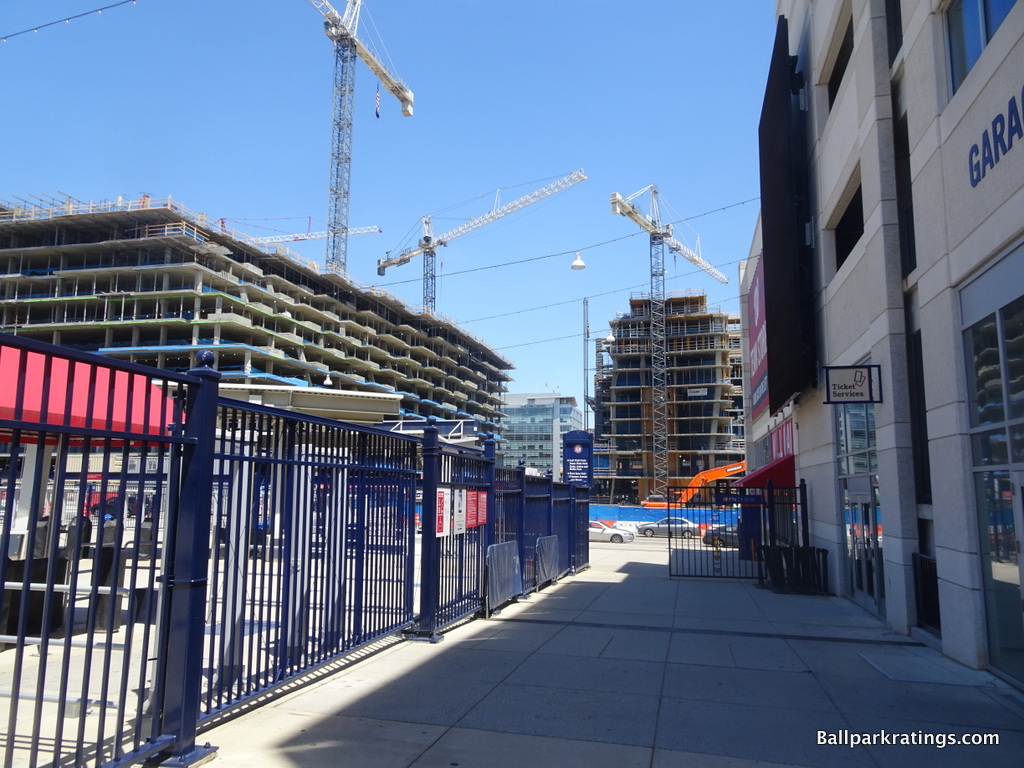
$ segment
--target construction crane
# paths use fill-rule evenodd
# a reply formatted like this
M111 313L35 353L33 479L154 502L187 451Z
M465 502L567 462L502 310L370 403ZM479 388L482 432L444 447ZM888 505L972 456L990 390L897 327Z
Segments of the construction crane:
M320 231L312 232L254 237L247 238L247 242L258 244L270 244L322 239L330 238L332 231ZM368 226L348 229L341 233L343 237L366 234L373 234L382 233L383 230L376 226Z
M610 200L613 214L620 214L630 219L650 235L650 251L651 319L650 323L652 388L652 494L666 498L669 474L667 363L664 250L665 246L687 259L720 282L727 285L728 279L722 273L673 237L671 224L661 224L657 188L652 184L625 198L614 192ZM650 192L650 214L644 214L632 201L646 192Z
M347 0L344 14L340 14L325 0L308 0L323 15L325 34L334 42L335 56L334 85L334 105L331 154L331 173L329 199L327 266L344 274L347 269L347 236L348 230L355 62L357 56L366 64L387 90L401 102L403 115L413 115L413 93L403 82L395 77L356 37L362 0Z
M417 247L404 250L396 256L388 257L378 260L378 275L383 276L388 267L406 264L418 255L423 255L423 305L432 311L436 308L436 250L456 238L587 179L581 168L529 194L507 203L444 233L434 238L431 216L427 215L421 218L423 233Z

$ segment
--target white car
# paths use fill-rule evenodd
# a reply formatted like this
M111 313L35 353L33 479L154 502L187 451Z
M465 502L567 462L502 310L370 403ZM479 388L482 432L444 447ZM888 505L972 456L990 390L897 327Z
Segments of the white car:
M616 543L630 542L634 540L634 533L628 529L617 527L613 527L599 521L590 521L589 526L589 541L602 541Z

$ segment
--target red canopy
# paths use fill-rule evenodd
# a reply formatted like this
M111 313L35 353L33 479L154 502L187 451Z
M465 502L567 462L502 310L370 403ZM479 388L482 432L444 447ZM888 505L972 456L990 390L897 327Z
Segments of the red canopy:
M734 482L734 485L745 487L764 487L770 479L775 487L796 487L795 470L795 458L792 454L775 460L749 473L742 478Z
M111 368L97 364L70 360L0 344L0 419L40 423L45 425L86 428L145 435L166 435L168 426L173 420L173 402L148 376Z

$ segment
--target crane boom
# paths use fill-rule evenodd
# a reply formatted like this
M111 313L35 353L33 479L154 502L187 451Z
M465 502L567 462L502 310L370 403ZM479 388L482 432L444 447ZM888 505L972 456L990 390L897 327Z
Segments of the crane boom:
M576 184L586 179L584 172L580 169L547 185L450 230L435 238L433 232L431 216L422 217L423 234L418 247L404 250L396 256L378 260L378 275L384 276L387 267L396 266L407 263L418 255L423 255L423 305L432 311L436 308L436 250L454 239L549 196Z
M413 113L413 93L404 83L393 75L356 37L362 0L347 0L344 14L340 14L327 0L307 0L323 16L325 33L333 41L335 52L334 88L334 108L332 132L330 189L329 194L327 266L334 271L347 272L347 242L351 164L352 124L355 58L361 58L385 87L401 102L403 114L410 117Z
M712 277L723 284L728 284L729 280L724 274L682 243L673 237L671 225L665 225L655 224L636 207L631 201L635 195L628 199L624 198L619 193L613 193L610 200L613 214L620 214L630 219L650 235L659 235L669 249L684 257ZM652 188L647 186L642 192Z
M248 242L259 244L269 244L302 241L320 239L326 239L333 234L329 231L322 231L318 232L313 232L265 236L248 238ZM381 233L383 230L376 226L369 226L365 227L351 228L344 233L344 236L351 236L365 234L372 234Z
M365 63L390 93L398 99L402 106L403 115L412 117L414 106L414 95L404 82L392 74L356 36L362 0L348 0L344 16L340 15L327 0L308 0L324 17L325 32L331 40L351 45L360 59Z
M378 274L383 276L385 268L408 263L416 256L446 244L452 240L493 221L576 184L587 178L581 169L529 194L512 201L446 232L426 243L422 240L418 247L406 250L396 256L378 260ZM423 218L429 221L429 216Z

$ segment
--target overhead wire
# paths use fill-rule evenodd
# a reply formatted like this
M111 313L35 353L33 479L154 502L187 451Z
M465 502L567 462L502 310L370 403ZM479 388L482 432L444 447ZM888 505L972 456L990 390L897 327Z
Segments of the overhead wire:
M502 318L579 302L585 298L589 299L612 295L626 291L630 291L645 287L648 283L640 283L632 286L627 286L585 297L581 297L552 303L535 307L521 309L495 315L467 320L460 320L459 324L466 324ZM678 219L674 223L684 223L688 220L698 218L723 211L759 200L759 197L755 197L692 216ZM564 336L535 340L497 348L498 350L502 350L581 337L583 332ZM676 280L685 278L692 274L698 274L699 270L668 278L668 280ZM736 260L725 263L719 266L729 266L738 264L743 260ZM608 243L601 243L587 248L597 247ZM625 236L630 238L636 234L644 234L640 232ZM556 255L565 256L570 252L564 252ZM738 295L729 299L739 299ZM453 275L462 273L449 273ZM510 262L505 265L514 263L518 262ZM496 266L505 266L503 265L492 265ZM534 258L529 260L538 260Z
M135 5L137 0L121 0L121 1L88 11L39 25L17 32L4 35L0 35L0 43L5 43L11 38L30 33L37 33L42 29L61 24L68 24L70 21L95 14L102 14L104 11L130 4Z

